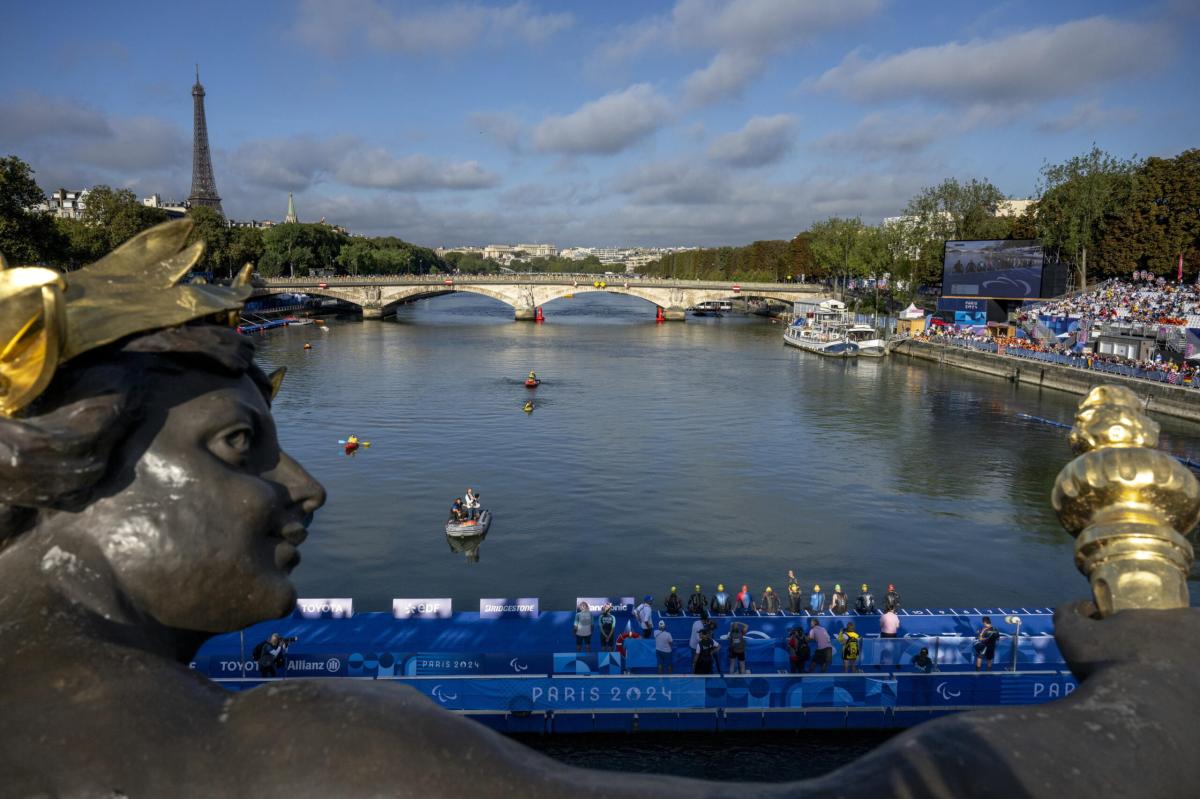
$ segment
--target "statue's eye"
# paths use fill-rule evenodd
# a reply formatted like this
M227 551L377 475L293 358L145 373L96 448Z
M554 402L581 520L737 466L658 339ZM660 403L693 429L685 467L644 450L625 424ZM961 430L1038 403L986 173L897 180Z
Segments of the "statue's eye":
M226 434L225 439L226 445L233 451L240 455L244 455L248 453L251 447L253 439L252 431L247 428L239 428Z
M238 424L219 433L210 441L209 448L218 457L235 466L242 466L253 449L255 438L254 428L244 424Z

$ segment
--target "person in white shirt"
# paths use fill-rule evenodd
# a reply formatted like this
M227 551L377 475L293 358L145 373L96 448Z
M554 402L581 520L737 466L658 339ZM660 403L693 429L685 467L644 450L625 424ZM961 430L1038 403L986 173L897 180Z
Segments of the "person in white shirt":
M468 518L473 520L477 518L479 513L480 503L477 495L472 488L467 488L464 497L464 507L468 513Z
M665 621L659 620L657 629L654 634L655 647L658 669L658 673L673 673L672 657L673 637L666 629Z
M642 603L635 608L635 615L641 627L641 637L647 639L651 639L653 635L652 612L653 614L651 603L653 599L652 595L646 595Z

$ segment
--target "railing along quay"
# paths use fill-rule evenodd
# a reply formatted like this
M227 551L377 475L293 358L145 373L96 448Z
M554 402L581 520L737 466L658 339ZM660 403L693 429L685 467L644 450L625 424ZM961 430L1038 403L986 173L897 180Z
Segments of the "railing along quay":
M1148 370L1132 365L1111 363L1088 358L1084 356L1028 350L1017 347L1000 347L995 342L979 341L957 337L945 337L918 339L932 343L985 352L999 356L1054 364L1087 371L1106 373L1157 384L1163 384L1184 388L1200 388L1200 381L1177 376L1176 382L1170 379L1172 373L1161 370Z

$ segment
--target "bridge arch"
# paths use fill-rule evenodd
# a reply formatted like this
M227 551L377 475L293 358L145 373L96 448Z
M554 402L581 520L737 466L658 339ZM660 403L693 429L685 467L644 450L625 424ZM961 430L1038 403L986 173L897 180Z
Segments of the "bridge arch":
M705 302L754 297L790 303L801 297L815 298L821 294L818 288L798 285L749 283L742 285L712 281L681 281L613 276L597 279L593 276L547 275L512 276L400 276L386 278L379 276L328 278L286 278L269 281L253 293L257 297L289 292L298 292L338 300L362 307L364 317L375 318L394 313L396 306L403 302L457 292L474 293L513 307L515 319L534 319L537 307L572 294L598 291L637 297L663 309L665 319L683 319L686 308Z

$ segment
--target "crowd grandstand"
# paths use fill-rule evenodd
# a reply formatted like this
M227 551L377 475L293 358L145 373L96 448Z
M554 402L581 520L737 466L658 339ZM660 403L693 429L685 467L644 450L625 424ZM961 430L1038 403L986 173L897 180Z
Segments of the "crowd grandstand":
M1173 284L1160 277L1156 278L1148 272L1137 272L1131 282L1113 279L1100 284L1090 290L1033 305L1023 309L1024 316L1078 319L1086 323L1118 320L1122 322L1200 327L1200 285Z

